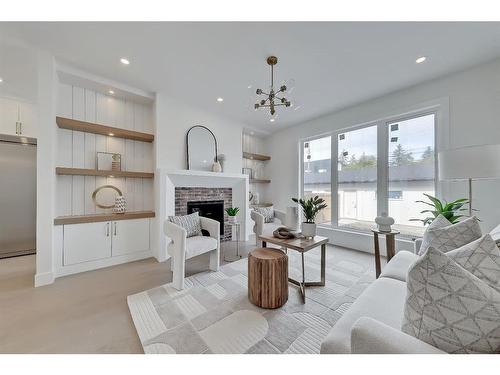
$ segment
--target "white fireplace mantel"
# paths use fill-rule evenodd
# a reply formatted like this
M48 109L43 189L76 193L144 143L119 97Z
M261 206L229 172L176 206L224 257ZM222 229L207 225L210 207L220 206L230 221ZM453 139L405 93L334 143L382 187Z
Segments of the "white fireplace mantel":
M240 240L244 241L248 240L250 224L249 198L249 182L248 175L243 174L223 173L204 171L182 170L169 170L160 168L156 170L155 179L155 193L156 221L154 236L156 240L156 257L159 261L163 261L169 258L166 249L167 242L168 240L163 231L163 225L168 216L175 214L175 187L232 188L233 206L241 208L237 218L242 222L240 234Z

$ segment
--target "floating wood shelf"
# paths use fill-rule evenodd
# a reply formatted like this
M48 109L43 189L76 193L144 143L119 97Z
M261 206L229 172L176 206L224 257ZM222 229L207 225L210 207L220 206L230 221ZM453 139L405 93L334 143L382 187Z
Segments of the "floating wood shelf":
M56 167L56 175L72 175L93 176L116 177L146 178L153 178L155 173L145 172L119 171L105 170L83 169L79 168Z
M250 179L249 182L252 183L269 183L272 181L268 179Z
M150 142L150 143L154 141L154 135L140 132L123 129L87 122L61 117L56 117L56 122L59 128L60 128L103 135L111 136L128 139L146 142Z
M267 161L271 159L271 157L266 155L259 154L247 152L243 152L243 158L254 160L265 161Z
M126 220L146 218L150 218L155 217L155 212L151 211L132 211L122 214L117 214L113 213L103 214L79 215L73 216L59 216L54 219L54 224L57 225L75 224L88 223L98 222L113 221Z

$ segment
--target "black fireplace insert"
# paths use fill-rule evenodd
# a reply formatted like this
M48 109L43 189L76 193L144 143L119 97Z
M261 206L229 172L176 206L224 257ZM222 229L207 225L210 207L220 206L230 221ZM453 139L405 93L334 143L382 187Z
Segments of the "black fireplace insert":
M220 234L223 235L224 233L224 200L217 200L215 201L187 201L187 213L190 214L198 211L200 216L209 218L220 222Z

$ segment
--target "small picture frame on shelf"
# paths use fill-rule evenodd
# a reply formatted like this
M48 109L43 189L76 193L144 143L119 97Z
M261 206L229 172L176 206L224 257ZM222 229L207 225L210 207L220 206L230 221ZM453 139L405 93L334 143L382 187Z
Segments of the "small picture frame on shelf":
M96 157L97 165L97 169L100 170L117 171L121 171L121 154L117 153L97 152Z
M251 179L253 178L253 172L252 168L242 168L242 174L248 175L250 180Z

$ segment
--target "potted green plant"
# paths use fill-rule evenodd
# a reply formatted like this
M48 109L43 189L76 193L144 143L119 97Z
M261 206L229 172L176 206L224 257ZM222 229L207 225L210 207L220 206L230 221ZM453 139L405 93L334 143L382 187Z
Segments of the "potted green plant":
M292 201L299 204L301 206L302 210L305 220L302 224L302 234L306 237L314 237L316 234L316 227L315 218L319 212L327 207L327 204L325 204L325 200L318 196L307 199L302 199L292 198Z
M458 213L467 209L463 206L469 205L469 200L464 198L458 199L454 201L450 202L442 201L437 198L425 193L424 194L430 202L420 200L415 203L422 203L432 207L432 209L427 209L420 212L423 214L432 214L432 216L429 216L423 219L410 219L410 221L421 221L425 225L429 225L434 219L440 215L443 215L449 221L453 224L458 222L460 218L464 216Z
M240 209L237 207L232 207L228 208L224 211L227 213L228 217L228 221L233 223L236 222L236 216L238 213Z

